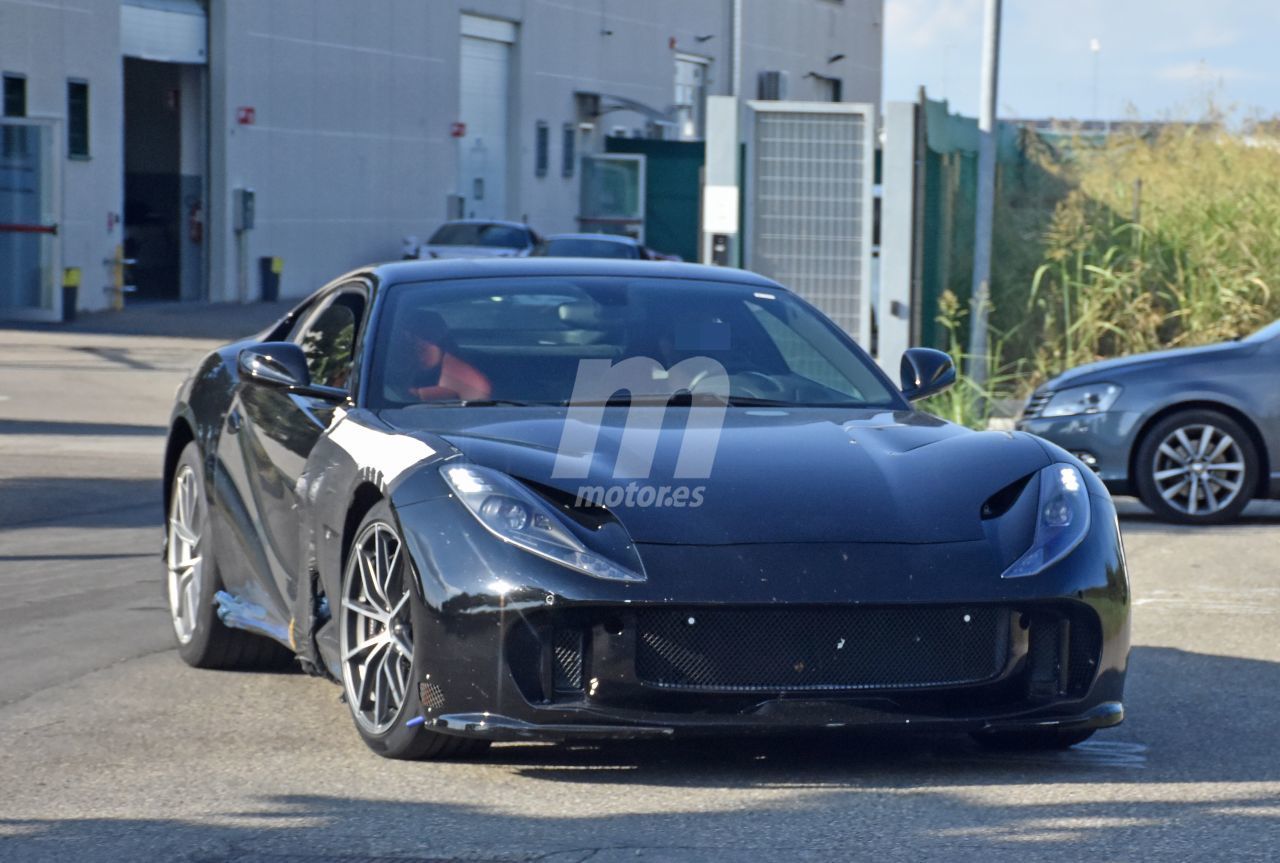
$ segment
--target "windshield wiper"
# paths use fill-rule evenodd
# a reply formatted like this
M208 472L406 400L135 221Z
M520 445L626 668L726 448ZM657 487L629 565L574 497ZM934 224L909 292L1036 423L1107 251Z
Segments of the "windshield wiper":
M801 408L859 408L866 407L864 403L850 402L801 402L750 396L730 395L726 401L729 406L756 407Z
M434 400L420 403L424 406L476 407L497 406L524 406L545 405L549 403L533 402L509 399L490 399L470 399L466 400L460 399Z
M632 396L622 393L618 393L603 400L584 400L572 399L561 401L558 406L565 407L609 407L616 406L625 407L633 405L656 406L665 406L674 401L677 406L687 405L692 399L687 392L679 392L674 395L658 394L651 394Z
M718 401L730 406L745 407L809 408L817 407L842 408L863 408L866 404L851 402L800 402L751 396L733 395L726 397L720 394L701 394L697 400L692 399L688 392L680 392L673 396L659 394L630 397L622 393L616 394L608 399L586 401L578 400L560 402L561 406L572 407L577 406L584 407L649 405L682 407L695 405L704 406L709 402Z

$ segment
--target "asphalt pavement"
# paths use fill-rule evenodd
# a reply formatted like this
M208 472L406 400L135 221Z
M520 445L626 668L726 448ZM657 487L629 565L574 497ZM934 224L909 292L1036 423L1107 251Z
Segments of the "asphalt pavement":
M1155 522L1134 501L1120 504L1136 603L1126 723L1067 753L986 754L964 738L834 737L818 741L741 741L588 745L501 744L479 763L396 763L379 759L361 745L334 685L298 674L204 672L186 668L172 649L158 557L161 519L159 471L170 399L185 371L217 340L257 330L283 309L170 306L53 328L0 328L0 861L127 860L264 861L684 861L1004 859L1274 860L1280 857L1280 503L1254 503L1238 525L1189 531Z

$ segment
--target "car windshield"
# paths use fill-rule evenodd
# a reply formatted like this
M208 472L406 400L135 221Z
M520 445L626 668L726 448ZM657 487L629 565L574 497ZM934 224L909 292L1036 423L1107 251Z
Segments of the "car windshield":
M393 286L383 301L370 368L368 403L374 409L424 404L521 404L560 405L584 400L574 384L583 372L626 384L606 390L600 401L648 401L694 390L745 406L840 406L904 408L901 398L869 359L828 320L788 292L720 282L666 278L524 276L434 281Z
M537 256L635 259L640 256L637 247L629 243L603 239L581 238L550 238L536 248L533 254Z
M445 224L434 233L427 243L431 245L496 247L518 249L527 246L527 233L519 227L495 223L454 222Z

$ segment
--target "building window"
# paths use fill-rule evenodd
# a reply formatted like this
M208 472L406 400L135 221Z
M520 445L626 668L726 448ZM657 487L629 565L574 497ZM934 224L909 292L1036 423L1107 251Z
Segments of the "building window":
M549 158L549 128L547 123L539 120L536 125L535 150L535 176L544 177L548 174Z
M575 173L576 151L576 137L577 131L575 125L571 123L566 123L563 128L562 165L562 177L571 178Z
M86 81L69 80L67 87L67 124L68 157L73 158L88 158L90 154L89 123L89 85Z
M705 136L704 120L709 59L690 55L676 55L675 64L675 83L674 100L677 120L676 137L680 140L700 140Z
M3 102L4 116L13 117L25 117L27 113L27 104L26 81L25 77L19 75L5 74L3 78Z

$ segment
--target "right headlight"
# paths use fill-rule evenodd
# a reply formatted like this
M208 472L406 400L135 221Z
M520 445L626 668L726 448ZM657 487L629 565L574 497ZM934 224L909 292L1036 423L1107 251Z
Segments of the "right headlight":
M466 463L449 463L440 468L442 476L461 502L483 527L497 538L545 559L594 577L607 580L637 582L646 580L644 574L623 566L587 548L548 505L514 479L496 470Z
M1076 467L1058 462L1039 472L1039 498L1036 514L1034 537L1029 549L1002 574L1003 579L1036 575L1058 562L1079 546L1089 531L1091 520L1091 510L1088 492L1084 479Z
M1101 413L1109 410L1118 398L1123 389L1119 385L1107 383L1102 383L1073 387L1062 390L1053 395L1040 413L1041 417L1058 417Z

